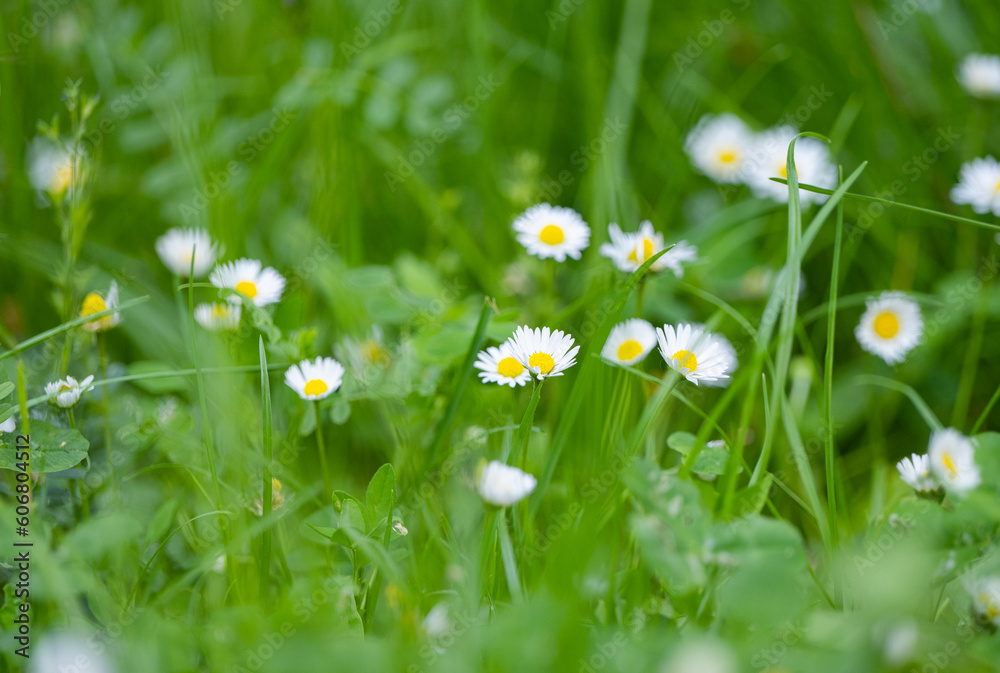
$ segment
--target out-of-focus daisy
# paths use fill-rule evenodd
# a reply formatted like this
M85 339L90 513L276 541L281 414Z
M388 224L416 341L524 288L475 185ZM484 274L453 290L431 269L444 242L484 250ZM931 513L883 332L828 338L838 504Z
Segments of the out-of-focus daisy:
M599 250L600 254L608 258L622 271L633 273L646 261L665 247L663 235L653 229L652 223L648 220L641 223L637 232L630 233L622 232L617 223L610 223L608 230L610 242L602 244ZM669 268L677 277L683 277L683 264L695 261L697 257L697 248L681 240L651 265L651 271L658 271Z
M747 160L743 170L747 183L759 198L771 198L780 202L788 202L788 186L769 179L774 177L787 178L787 154L789 145L798 132L793 126L782 126L765 131L757 136L751 155ZM796 139L795 150L795 166L800 183L833 190L837 182L837 169L833 162L828 146L821 140L809 136ZM799 189L800 201L803 205L825 202L828 196Z
M918 304L906 297L904 292L883 292L879 297L867 299L867 308L855 330L855 337L864 350L880 357L888 364L892 365L903 361L909 352L921 342L923 331L923 322Z
M60 408L67 409L74 407L80 400L83 394L93 389L94 376L91 375L79 382L71 376L52 382L46 383L44 388L46 395L55 395L48 403Z
M702 382L712 382L728 378L727 368L730 364L730 360L714 335L697 326L688 324L680 324L675 328L669 324L655 330L660 352L667 364L680 373L689 381L697 385Z
M732 114L727 113L718 115L704 115L689 133L685 142L684 149L696 169L717 183L734 184L742 181L741 171L753 145L754 135L744 122Z
M513 226L518 241L530 254L543 259L552 258L562 263L568 257L580 259L583 251L588 247L590 239L590 229L579 214L571 208L560 207L542 203L529 208L514 221Z
M80 313L81 318L93 315L117 308L119 302L117 282L112 281L106 296L94 290L84 297ZM88 322L82 325L85 330L92 332L98 332L110 329L118 325L121 321L121 315L119 311Z
M971 54L965 58L959 66L957 78L962 86L972 95L979 98L1000 98L1000 56L987 54Z
M349 370L361 381L368 380L367 371L373 367L385 368L391 363L392 357L385 345L384 335L381 327L373 324L367 337L360 339L346 337L334 347L335 354L345 362Z
M224 303L202 303L195 307L194 316L197 322L208 331L236 331L239 326L242 308L240 304Z
M535 477L520 470L499 461L493 460L483 468L478 483L478 491L483 500L490 504L500 507L506 507L514 504L530 494L535 488L537 484Z
M991 213L1000 217L1000 163L992 155L984 158L977 158L962 165L959 175L959 182L950 190L950 197L953 202L959 205L968 205L978 214Z
M626 366L630 366L643 360L656 345L657 341L655 329L649 322L637 318L622 322L614 326L601 352L601 357L610 363Z
M919 492L930 492L938 489L938 484L930 472L930 457L926 454L914 454L910 457L905 457L895 465L904 482Z
M559 330L552 331L547 327L532 329L526 326L517 328L513 336L506 342L517 360L540 380L548 377L561 376L564 370L575 364L575 357L580 347L574 345L574 338Z
M929 443L928 454L931 470L938 480L947 490L960 494L973 489L980 484L980 473L975 461L975 448L972 440L951 427L933 432Z
M194 277L199 278L205 275L215 263L218 253L218 247L206 230L199 228L187 229L173 228L157 239L155 246L158 254L165 266L177 276L185 278L189 275L194 257Z
M990 576L975 580L967 587L972 599L972 608L977 618L983 622L1000 627L1000 577Z
M6 420L0 423L0 432L7 433L13 433L16 428L15 419L13 415Z
M732 344L725 336L716 333L711 335L717 343L721 354L726 359L725 370L729 377L712 380L703 380L704 384L711 387L727 387L731 380L731 376L738 366L738 359L736 351ZM704 325L694 325L698 327L705 329Z
M280 301L285 285L285 278L271 267L262 268L262 263L257 260L245 258L219 265L212 272L209 279L212 284L218 288L236 290L260 307L276 303ZM231 295L227 298L232 302L238 302L242 299L237 295Z
M272 501L271 505L272 512L280 509L285 504L286 498L282 482L276 478L272 478ZM261 517L263 513L263 495L259 494L256 498L250 510ZM294 497L294 494L287 499L290 500Z
M343 380L344 368L341 364L332 358L326 357L317 357L314 361L304 360L297 364L292 366L286 371L285 382L291 388L304 400L321 400L338 390Z
M29 145L27 160L29 181L35 189L51 196L60 196L67 192L73 182L73 164L71 155L58 145L48 138L38 137Z
M61 632L49 632L41 635L26 667L27 673L48 673L84 670L88 673L113 673L115 669L102 652L103 647L98 650L91 638L81 633Z
M531 379L531 373L515 356L509 343L505 343L498 347L489 347L485 350L480 352L474 366L480 370L478 376L486 383L496 383L500 385L507 385L512 388L525 385Z
M704 639L685 642L675 649L670 662L659 669L665 673L737 673L740 669L738 660L728 645L724 642L713 639Z

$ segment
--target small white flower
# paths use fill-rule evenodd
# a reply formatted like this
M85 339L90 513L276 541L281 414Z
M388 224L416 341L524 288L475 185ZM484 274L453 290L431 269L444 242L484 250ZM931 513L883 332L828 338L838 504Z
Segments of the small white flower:
M368 336L363 339L356 339L352 337L345 337L342 342L334 346L334 354L346 363L347 368L363 383L371 379L371 375L375 370L387 368L391 364L393 359L392 355L386 347L383 329L378 325L372 325Z
M895 465L901 477L904 482L919 492L930 492L938 489L939 487L935 479L930 473L930 457L926 454L914 454L910 458L905 457Z
M975 447L972 440L951 427L933 433L929 444L928 453L931 470L940 482L947 490L959 494L972 490L980 484L980 473L975 461Z
M29 181L36 190L54 196L63 195L73 184L73 167L71 155L48 138L36 137L28 148L27 164Z
M433 639L437 639L442 638L452 633L453 627L449 615L449 610L446 603L440 602L435 605L427 614L423 622L423 628L428 638Z
M977 617L983 621L1000 627L1000 576L991 576L976 580L969 585L968 590L972 598L973 610Z
M718 115L704 115L689 133L685 142L684 149L696 169L717 183L734 184L741 182L743 166L753 146L754 134L745 123L733 114L726 113Z
M481 370L478 375L485 383L496 383L500 385L507 385L512 388L525 385L531 379L531 374L527 368L518 361L509 343L505 343L498 347L490 347L479 353L477 360L474 364L475 368Z
M572 209L543 203L531 207L518 217L512 225L519 243L526 248L528 253L542 259L552 258L559 262L564 262L567 256L576 259L581 259L582 251L588 247L590 239L590 229L579 214Z
M96 648L90 638L81 633L49 632L40 636L26 668L29 673L50 673L78 671L89 673L113 673L114 669L109 661L102 653L102 648Z
M317 357L314 361L304 360L288 369L285 376L285 383L291 388L304 400L321 400L338 390L341 385L345 371L343 366L333 358L325 357Z
M532 329L526 326L517 328L513 336L506 342L517 360L540 380L548 377L561 376L564 370L575 364L575 357L580 347L574 345L573 337L558 330L553 331L546 327Z
M721 641L706 639L686 642L676 649L669 665L660 669L668 673L738 673L740 667L737 659L728 645Z
M80 318L116 309L119 303L119 295L117 283L112 280L106 297L95 291L90 292L83 300L80 314ZM121 322L121 312L116 312L82 324L83 329L95 333L113 328Z
M614 326L601 352L601 357L610 363L628 366L635 364L643 360L656 345L657 341L655 329L649 322L637 318L622 322Z
M788 186L769 179L774 177L787 178L787 154L789 145L798 132L793 126L783 126L765 131L758 135L750 156L747 160L743 172L747 183L758 198L770 198L783 203L788 201ZM835 189L838 173L826 143L814 137L800 137L795 142L795 166L799 183L829 189ZM799 189L799 197L803 206L813 203L824 203L827 199L826 195Z
M408 536L408 530L405 526L401 520L393 522L392 529L401 536Z
M883 292L879 297L867 299L867 308L855 330L856 339L864 350L880 357L888 364L892 365L903 361L909 352L921 342L923 331L923 322L918 304L901 292Z
M506 507L514 504L530 494L535 488L537 484L535 477L516 468L495 460L483 467L478 484L478 491L483 500L490 504L500 507Z
M239 326L242 308L240 304L224 303L202 303L195 307L194 314L195 320L205 329L211 331L236 331Z
M724 336L720 334L713 334L712 337L718 343L720 354L726 359L725 370L729 377L712 380L706 379L702 381L705 385L712 387L727 387L731 380L731 376L738 366L738 359L736 351L731 342ZM694 325L698 327L705 329L705 325Z
M15 432L16 428L15 419L14 414L6 420L0 424L0 432L7 433L11 433Z
M957 78L962 86L972 95L979 98L1000 98L1000 56L987 54L971 54L965 58L959 66Z
M183 278L187 278L191 270L192 258L194 258L194 277L199 278L205 275L215 263L218 253L218 247L206 230L198 228L190 229L173 228L157 239L155 247L158 254L165 266L176 275Z
M60 408L67 409L74 407L80 400L83 394L93 389L94 376L92 374L79 382L72 375L63 379L47 383L44 388L46 395L55 395L48 403Z
M219 265L211 272L210 281L217 288L235 290L260 307L279 302L285 286L285 279L274 269L270 267L262 268L262 263L257 260L244 258L236 261ZM231 295L227 299L232 302L238 302L242 299L237 295Z
M632 274L651 257L662 250L665 246L663 234L655 231L650 220L641 222L638 231L629 233L623 232L616 223L611 223L608 228L610 242L601 244L599 251L601 255L611 260L619 270ZM697 260L697 248L686 241L680 241L651 265L650 270L655 271L669 269L678 277L683 277L684 270L682 265Z
M656 329L660 352L667 364L680 373L689 381L697 385L701 382L717 381L728 378L727 368L731 365L730 359L714 335L697 326L688 324L679 324L676 329L668 324Z
M982 214L991 213L1000 217L1000 163L992 155L984 158L977 158L962 165L959 176L959 182L951 189L950 198L956 205L970 205L975 213Z
M883 659L893 667L900 667L912 660L919 643L919 630L917 625L912 619L895 624L890 627L885 635L883 650Z

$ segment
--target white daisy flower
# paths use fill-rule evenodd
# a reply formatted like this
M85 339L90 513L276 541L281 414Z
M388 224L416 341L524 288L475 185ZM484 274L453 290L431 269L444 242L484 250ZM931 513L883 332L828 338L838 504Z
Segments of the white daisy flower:
M973 489L980 484L980 474L974 458L975 448L973 441L953 428L947 428L933 433L930 440L928 451L931 470L947 490L960 494Z
M880 357L888 364L892 365L903 361L908 353L922 341L923 322L918 304L901 292L883 292L879 297L867 299L867 308L855 330L856 339L864 350Z
M106 297L95 291L91 292L84 298L79 317L86 317L117 308L119 303L117 282L112 281ZM119 311L82 324L83 329L95 333L113 328L121 323L121 315Z
M158 254L165 266L176 275L186 279L191 271L192 257L194 257L194 277L199 278L205 275L215 263L218 253L218 247L205 229L197 228L189 229L173 228L157 239L155 246Z
M236 331L239 326L242 308L240 304L224 303L202 303L194 308L194 318L205 329L211 331Z
M979 98L1000 98L1000 56L985 54L971 54L965 58L959 66L957 78L962 86L972 95Z
M688 324L679 324L676 329L668 324L656 329L660 352L667 364L680 373L689 381L697 385L702 382L712 382L728 378L727 368L732 363L714 335L697 326Z
M548 377L561 376L564 370L575 364L575 357L580 347L574 345L574 338L558 330L552 331L548 327L532 329L526 326L517 328L513 336L506 342L517 360L540 380Z
M479 353L477 360L474 364L475 368L481 370L478 375L485 383L496 383L500 385L507 385L512 388L526 385L532 376L527 368L518 361L509 343L505 343L498 347L490 347Z
M959 175L959 182L951 189L950 196L953 203L960 205L969 205L978 214L991 213L1000 217L1000 163L992 155L984 158L977 158L962 165Z
M733 114L726 113L718 115L705 114L689 133L685 142L684 149L696 169L717 183L730 184L740 183L742 179L741 171L754 142L754 134L745 123Z
M291 388L304 400L321 400L338 390L341 385L345 371L343 366L333 358L325 357L317 357L314 361L304 360L288 369L285 376L285 383Z
M638 231L631 233L622 232L617 223L611 223L608 228L610 242L602 244L599 250L600 254L610 259L618 269L627 273L633 273L651 257L662 250L665 246L663 234L655 231L650 221L646 220L640 223ZM651 265L650 270L655 271L669 269L678 277L683 277L683 264L697 260L697 248L681 240Z
M6 420L0 424L0 432L5 433L11 433L15 432L16 428L14 414Z
M1000 577L992 576L975 580L967 587L972 599L973 610L977 617L984 622L1000 627Z
M789 145L798 132L793 126L782 126L765 131L758 135L750 156L746 161L743 171L746 183L759 198L771 198L780 202L788 202L788 186L772 181L772 177L787 178L787 154ZM795 166L800 183L828 189L835 189L838 177L838 173L827 144L817 138L804 137L796 139L795 150ZM824 203L827 199L826 195L799 189L800 201L804 206L813 203Z
M368 337L361 339L356 339L352 337L344 337L341 343L334 346L334 354L345 362L348 368L359 380L364 381L368 379L368 375L372 368L385 369L392 363L392 356L386 347L383 329L378 325L372 325Z
M44 388L46 395L55 395L49 403L60 408L67 409L74 407L80 400L83 394L94 389L93 382L95 376L91 375L79 382L71 376L52 382L46 383Z
M929 492L937 490L939 486L934 478L930 473L930 457L926 454L914 454L910 457L905 457L895 465L904 482L919 492Z
M731 342L724 336L720 334L712 334L713 338L718 343L720 354L726 359L725 370L730 377L712 380L703 380L704 384L711 387L727 387L731 380L731 376L738 366L738 359L736 351ZM694 326L704 330L706 326L698 324Z
M576 259L581 259L582 251L588 247L590 239L590 229L579 214L572 209L543 203L531 207L518 217L512 225L519 243L526 248L528 253L542 259L552 258L559 262L564 262L567 256Z
M262 263L257 260L245 258L219 265L211 272L210 281L217 288L236 290L260 307L279 302L285 286L285 278L271 267L262 268ZM229 295L228 300L232 302L238 302L242 299L237 295Z
M601 352L601 357L611 363L626 366L630 366L643 360L656 345L657 340L655 330L649 322L637 318L622 322L614 326Z
M505 463L493 460L483 468L478 482L478 491L483 500L492 505L499 507L511 506L531 493L535 488L537 484L535 477Z
M36 190L50 195L57 196L64 194L70 187L73 181L73 168L71 155L58 145L47 138L37 137L32 142L28 150L27 160L29 181Z

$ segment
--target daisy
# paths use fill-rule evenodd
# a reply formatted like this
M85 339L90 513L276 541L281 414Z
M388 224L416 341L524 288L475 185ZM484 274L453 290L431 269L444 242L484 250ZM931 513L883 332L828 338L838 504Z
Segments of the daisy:
M478 483L478 491L483 500L492 505L499 507L506 507L514 504L528 495L535 489L537 482L534 476L499 461L493 460L483 468Z
M383 330L379 325L373 325L368 336L363 339L357 339L350 337L345 337L341 343L334 346L334 353L345 362L349 370L360 379L365 379L372 368L386 368L392 363L392 356L386 347Z
M729 358L714 335L697 326L688 324L679 324L676 329L668 324L656 329L660 352L667 364L680 373L689 381L697 385L701 382L712 382L728 378L727 368L731 365Z
M967 588L972 597L972 604L973 610L977 617L984 622L1000 627L1000 577L992 576L976 580Z
M877 298L868 298L867 308L855 330L856 339L864 350L880 357L888 364L892 365L903 361L908 353L921 342L923 330L923 322L918 304L906 297L904 292L884 292Z
M542 259L552 258L559 262L564 262L567 256L576 259L581 259L582 251L588 247L590 238L590 229L579 214L572 209L542 203L529 208L515 220L512 226L517 235L518 242L525 247L528 253Z
M243 258L236 261L219 265L211 272L210 281L217 288L236 290L259 307L280 302L286 280L272 267L262 268L262 263L257 260ZM242 299L237 295L229 295L228 300L232 302L238 302Z
M61 147L46 138L39 137L34 140L29 148L27 160L29 181L36 190L55 196L61 195L67 191L73 181L73 171L72 156Z
M904 458L896 464L897 469L904 482L919 492L929 492L937 490L939 486L934 478L930 473L930 457L926 454L913 454L908 458Z
M753 144L753 133L745 123L733 114L726 113L718 115L704 115L689 133L685 142L684 149L696 169L717 183L736 184L741 182L741 170Z
M202 303L195 307L194 314L195 320L205 329L211 331L236 331L239 326L242 308L240 304L220 303Z
M285 383L291 388L304 400L320 401L338 390L343 380L344 368L341 364L332 358L326 357L317 357L314 361L304 360L288 369L285 376Z
M611 223L608 228L610 242L602 244L599 250L600 254L610 259L622 272L633 273L646 261L665 247L663 235L653 229L652 223L647 220L641 223L637 232L631 233L622 232L617 223ZM683 264L695 261L697 257L697 248L681 240L653 263L650 268L653 272L669 268L678 277L683 277Z
M474 365L477 369L481 370L478 375L485 383L496 383L500 385L507 385L512 388L526 385L532 376L527 368L517 360L509 343L505 343L498 347L488 347L485 351L481 351Z
M575 364L575 357L580 347L574 345L574 338L559 330L551 331L548 327L532 329L526 326L517 328L513 336L506 342L517 360L540 380L548 377L561 376L564 370Z
M730 377L713 380L703 380L704 384L711 387L727 387L731 381L731 376L738 366L738 359L736 351L731 342L724 336L720 334L712 334L718 345L720 354L726 359L725 370ZM704 330L705 325L694 325Z
M95 291L90 292L83 301L80 313L81 318L117 308L118 304L118 287L116 282L112 280L106 297ZM118 325L121 321L121 315L119 311L88 322L82 325L85 330L96 333L110 329Z
M978 158L963 164L960 170L958 184L953 187L950 193L951 200L957 205L969 205L977 214L985 214L991 212L995 215L1000 216L1000 163L990 155L984 158Z
M798 132L793 126L782 126L765 131L758 136L744 170L745 180L758 198L771 198L780 202L788 202L788 186L772 181L772 177L787 178L787 154L789 145ZM800 183L828 189L835 189L838 174L827 144L818 139L810 137L800 137L795 142L795 166ZM803 205L825 202L828 196L800 189L800 200Z
M964 59L959 67L957 77L961 85L972 95L979 98L1000 98L1000 56L984 54L971 54Z
M272 512L278 510L285 504L286 500L283 490L283 485L281 481L276 478L272 478ZM254 501L252 506L248 504L248 508L258 516L263 516L263 494L258 494ZM286 499L290 502L294 497L294 493Z
M0 423L0 432L5 433L13 433L16 428L14 416L12 415L6 420Z
M931 470L940 482L950 491L962 493L973 489L980 484L980 473L974 459L975 447L972 440L951 427L933 433L929 443L928 453Z
M156 240L156 250L163 263L172 272L181 278L187 278L191 271L192 259L194 256L194 277L199 278L205 275L215 263L218 252L218 247L206 230L198 228L192 229L172 228Z
M91 375L79 382L72 375L63 379L47 383L44 388L46 395L56 395L48 401L52 405L64 409L69 409L75 406L80 400L83 394L94 389L93 382L95 376Z
M601 352L601 357L611 363L626 366L630 366L642 361L656 345L656 331L649 322L638 318L625 321L614 326Z

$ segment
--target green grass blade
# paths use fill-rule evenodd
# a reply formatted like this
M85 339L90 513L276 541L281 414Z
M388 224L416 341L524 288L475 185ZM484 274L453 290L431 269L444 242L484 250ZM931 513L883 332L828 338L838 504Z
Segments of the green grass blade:
M262 489L262 512L267 513L272 512L272 478L271 474L272 454L272 411L268 369L264 343L262 335L259 339L259 348L261 383L262 426L262 445L264 461L263 466ZM261 530L260 549L259 578L259 597L263 604L267 605L269 601L269 588L271 543L271 527Z

